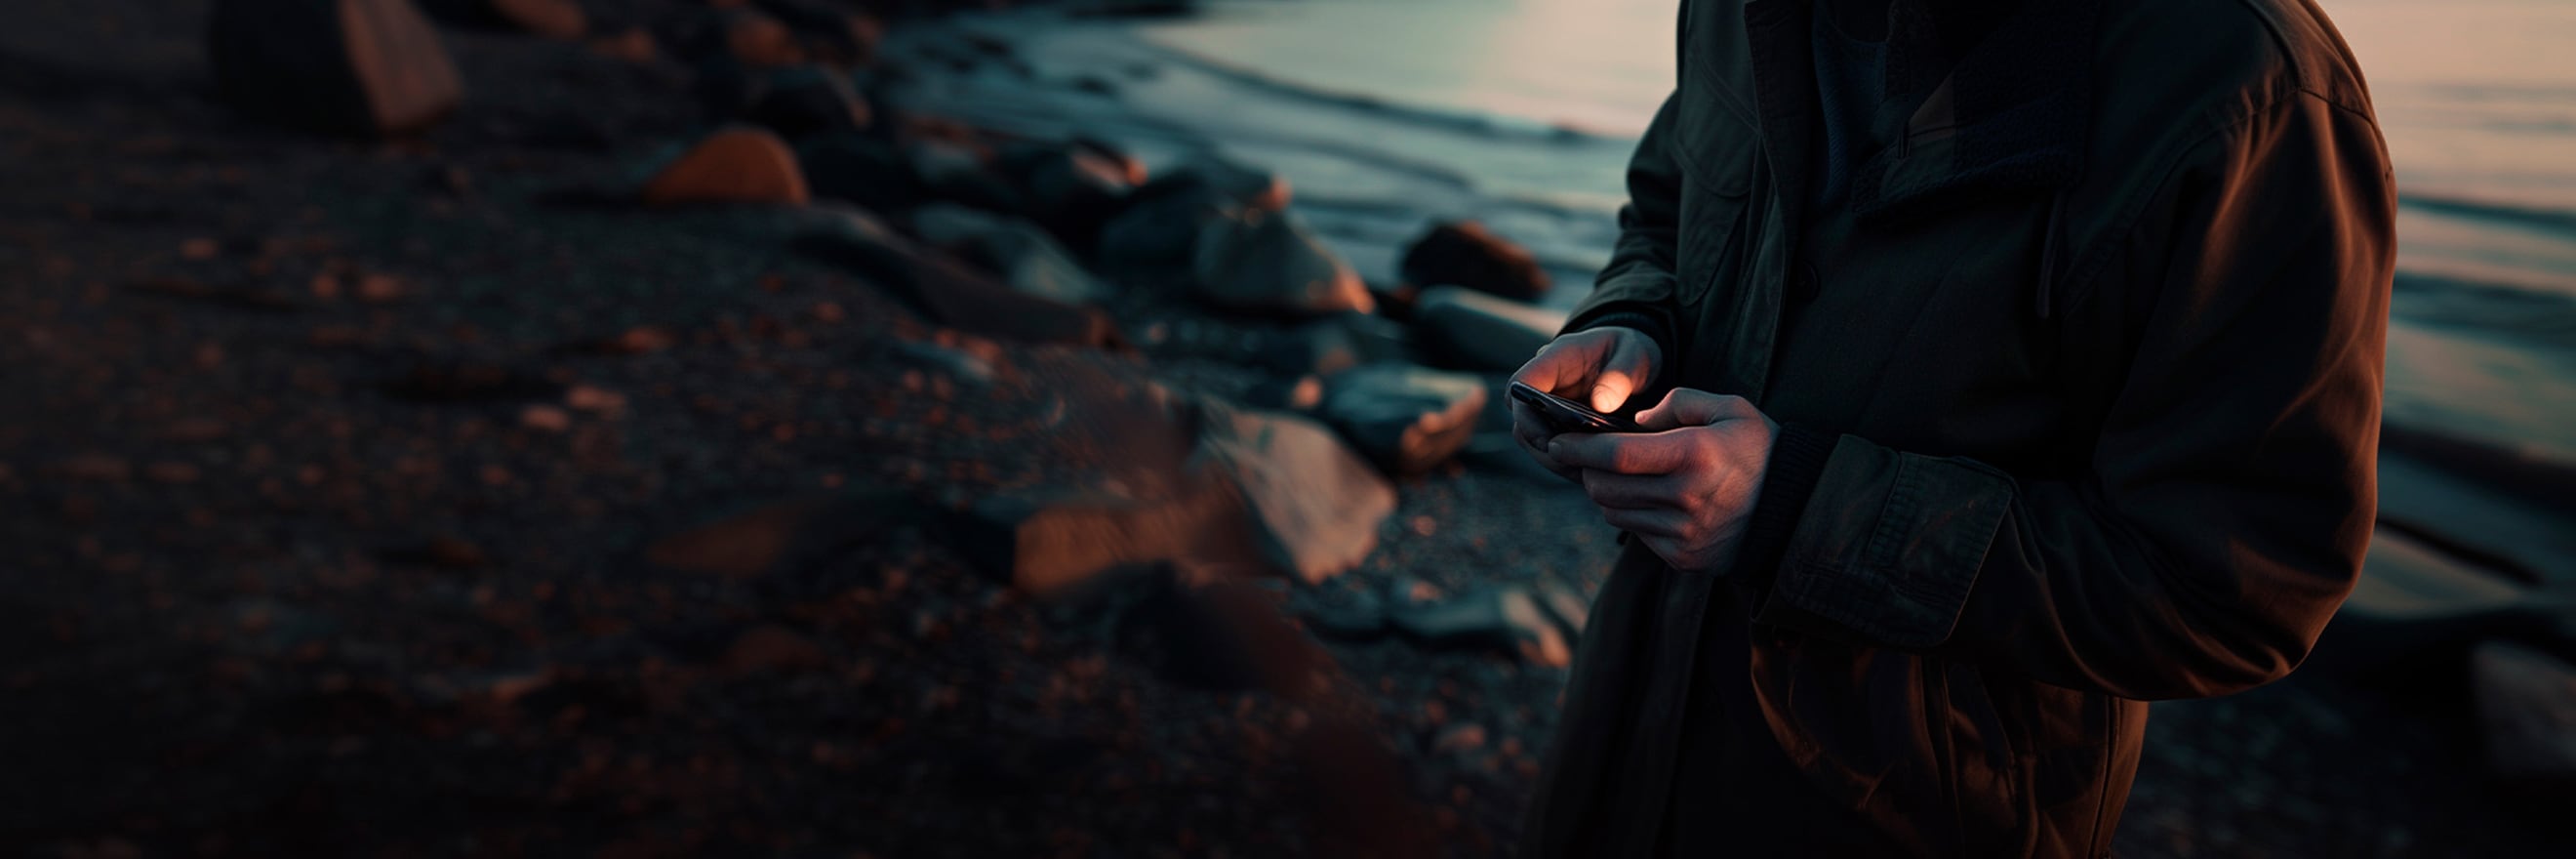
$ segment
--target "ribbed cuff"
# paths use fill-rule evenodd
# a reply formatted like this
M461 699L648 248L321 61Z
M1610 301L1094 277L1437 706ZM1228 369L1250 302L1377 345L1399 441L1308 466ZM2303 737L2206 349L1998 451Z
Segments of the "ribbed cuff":
M1774 441L1760 494L1730 576L1743 584L1766 590L1784 556L1790 539L1838 440L1837 436L1793 424L1784 424Z

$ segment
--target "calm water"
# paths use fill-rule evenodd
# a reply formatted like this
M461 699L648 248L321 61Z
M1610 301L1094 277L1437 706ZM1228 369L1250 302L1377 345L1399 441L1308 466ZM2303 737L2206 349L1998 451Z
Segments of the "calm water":
M2389 366L2388 420L2576 463L2576 0L2325 0L2325 7L2363 63L2396 164L2402 198L2400 279ZM1254 154L1287 170L1302 190L1338 200L1415 194L1375 169L1390 164L1435 164L1489 199L1533 201L1600 219L1617 206L1625 151L1671 85L1675 0L1265 0L1220 4L1206 17L1147 28L1146 39L1273 92L1306 93L1314 106L1279 124L1307 132L1307 143ZM1557 258L1597 262L1607 245L1602 231L1544 223L1517 232ZM1481 135L1417 135L1392 128L1399 117L1485 120ZM1598 141L1541 146L1530 144L1556 126L1583 130ZM1506 213L1496 221L1509 234L1515 221Z

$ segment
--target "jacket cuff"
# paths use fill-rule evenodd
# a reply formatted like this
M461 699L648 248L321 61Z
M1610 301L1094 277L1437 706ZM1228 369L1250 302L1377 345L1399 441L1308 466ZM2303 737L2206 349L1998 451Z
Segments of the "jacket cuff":
M1946 640L1954 628L2018 488L2008 475L1972 460L1903 454L1848 435L1837 439L1790 534L1767 589L1762 589L1754 622L1808 631L1862 644L1910 650L1928 649Z
M1747 586L1765 589L1773 578L1799 520L1834 448L1836 436L1794 424L1784 424L1773 442L1759 496L1737 556L1728 576Z

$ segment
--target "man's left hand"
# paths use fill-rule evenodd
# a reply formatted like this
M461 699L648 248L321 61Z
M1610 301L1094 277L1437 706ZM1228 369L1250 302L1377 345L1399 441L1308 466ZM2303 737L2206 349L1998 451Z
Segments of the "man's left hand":
M1549 445L1548 455L1558 463L1579 468L1583 487L1611 525L1633 533L1676 570L1714 571L1732 562L1759 497L1778 426L1744 398L1678 388L1636 419L1648 432L1636 434L1562 434Z

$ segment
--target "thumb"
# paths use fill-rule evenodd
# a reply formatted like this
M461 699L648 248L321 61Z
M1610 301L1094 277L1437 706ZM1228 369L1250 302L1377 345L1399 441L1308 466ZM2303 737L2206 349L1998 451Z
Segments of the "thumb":
M1638 415L1637 420L1640 425L1651 430L1669 429L1684 426L1709 425L1720 421L1753 417L1760 414L1748 401L1740 397L1678 387L1667 395L1662 402Z
M1604 358L1596 375L1590 399L1593 409L1605 413L1616 411L1623 406L1643 382L1641 371L1650 366L1651 360L1633 341L1640 338L1621 337L1614 340L1611 350Z

